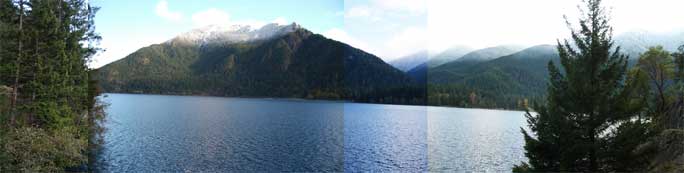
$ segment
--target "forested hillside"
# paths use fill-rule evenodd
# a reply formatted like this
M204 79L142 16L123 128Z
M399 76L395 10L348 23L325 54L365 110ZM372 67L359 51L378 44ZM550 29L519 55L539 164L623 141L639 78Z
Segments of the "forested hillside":
M444 105L466 107L501 108L508 109L521 109L529 102L542 96L548 78L547 71L547 66L550 61L558 62L558 55L555 47L548 45L538 45L509 55L496 58L492 60L479 62L467 61L452 62L435 68L428 69L427 76L429 84L428 91L429 104L434 105Z
M337 41L329 39L300 27L296 23L285 27L294 27L294 31L270 39L219 44L213 43L200 45L188 43L176 39L142 48L126 57L99 69L99 78L102 86L106 92L167 94L186 94L243 97L278 97L328 99L344 99L367 102L418 104L424 104L424 88L418 85L400 71L392 67L377 57Z
M97 92L95 83L90 76L90 71L86 65L90 58L98 49L92 45L100 38L94 31L93 17L98 8L91 7L86 0L47 0L43 1L3 0L0 4L0 54L0 172L59 172L69 168L81 167L87 163L88 147L94 145L98 122L102 117L101 110L96 101Z

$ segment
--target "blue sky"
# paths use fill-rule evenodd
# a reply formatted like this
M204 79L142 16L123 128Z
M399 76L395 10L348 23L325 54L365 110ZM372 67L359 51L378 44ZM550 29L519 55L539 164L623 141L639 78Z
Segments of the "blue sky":
M96 30L103 38L100 44L107 51L97 54L90 66L96 68L124 57L138 49L153 44L163 42L179 34L204 25L211 24L227 25L236 24L262 25L270 22L287 23L295 22L316 33L321 33L343 27L343 14L344 2L340 0L217 0L92 0L91 4L101 7L95 18Z
M327 35L379 56L387 61L427 49L429 54L435 55L453 46L464 46L476 49L502 45L532 46L542 44L555 44L556 40L568 37L569 31L562 15L567 15L571 22L575 23L578 16L578 7L582 0L344 0L344 24L343 31ZM603 1L611 16L611 24L614 28L614 34L633 31L644 31L656 33L682 32L684 28L684 17L684 0L607 0Z
M582 0L383 0L92 0L93 4L102 8L95 18L97 30L103 37L101 44L107 51L96 56L91 66L95 68L124 57L138 49L152 44L164 42L183 32L208 24L218 24L222 25L239 24L261 25L269 22L288 23L295 22L312 31L342 42L376 55L387 62L403 56L426 50L433 55L453 46L466 46L476 49L501 45L511 45L530 46L541 44L555 44L556 39L567 37L569 33L562 16L567 15L574 23L577 16L577 6ZM684 4L683 0L604 0L612 15L611 25L615 26L615 34L631 31L670 32L681 32L684 28L684 10L680 10Z
M426 9L428 1L422 0L344 0L344 25L343 29L344 33L340 31L338 34L329 33L323 34L339 40L376 55L387 61L426 49L427 43L426 37L427 19L428 10Z

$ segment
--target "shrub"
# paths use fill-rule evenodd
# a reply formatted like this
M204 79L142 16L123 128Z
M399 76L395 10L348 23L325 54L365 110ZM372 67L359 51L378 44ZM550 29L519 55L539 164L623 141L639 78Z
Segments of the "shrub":
M22 127L10 130L3 141L7 141L1 146L5 153L5 159L1 166L0 171L45 172L50 172L61 171L63 168L76 166L85 162L87 157L83 154L87 146L87 140L76 138L75 131L66 129L57 130L52 132L48 132L40 128L26 127Z

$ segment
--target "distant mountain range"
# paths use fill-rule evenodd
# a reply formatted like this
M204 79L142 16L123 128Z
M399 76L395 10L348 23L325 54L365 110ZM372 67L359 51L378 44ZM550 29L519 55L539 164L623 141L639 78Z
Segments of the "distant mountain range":
M97 71L104 92L182 94L251 97L280 97L330 99L344 99L371 102L418 104L424 103L424 89L414 87L416 83L401 71L394 68L375 56L340 42L313 33L294 23L290 25L269 24L259 28L237 25L224 28L215 26L196 29L178 36L165 42L142 48L120 60L104 66Z
M434 66L430 66L425 63L420 64L406 73L416 81L426 83L428 87L428 103L432 105L445 105L465 107L505 108L512 109L518 108L528 101L542 98L548 77L547 67L549 61L553 61L558 66L559 61L555 45L539 45L524 49L513 46L499 46L470 51L457 58L453 58L446 63ZM677 47L684 45L684 32L662 33L638 32L626 32L614 37L616 44L621 47L621 51L630 57L629 64L635 64L640 54L652 46L660 45L664 46L666 50L675 51ZM432 56L429 61L435 60Z
M259 28L237 25L225 27L211 26L195 29L177 36L165 42L142 48L124 58L99 69L98 75L102 88L107 92L177 94L209 95L247 97L283 97L325 99L343 99L367 102L444 105L464 107L503 108L515 109L531 100L541 99L546 88L548 76L547 67L549 62L560 63L555 45L540 45L527 48L512 46L498 46L475 50L462 46L456 46L430 57L427 51L420 51L387 63L371 54L342 43L311 32L294 23L290 25L269 24ZM637 59L639 54L650 46L662 45L671 52L684 43L684 33L670 34L656 34L644 32L631 32L615 36L616 44L621 46L624 53L630 55L632 65Z
M387 62L389 63L389 64L398 69L402 71L406 72L414 68L419 65L428 61L428 52L425 50L408 55L408 56L401 57L395 60Z
M390 62L391 65L404 71L414 80L419 83L426 83L426 73L428 68L438 66L443 64L449 62L459 59L467 53L471 52L473 50L471 48L464 46L454 46L436 55L432 56L431 57L427 51L422 51L418 53L408 56L400 58L396 60Z
M506 46L499 46L495 47L490 47L473 51L455 60L445 64L435 67L429 69L429 74L431 78L429 82L446 83L453 82L454 73L455 74L467 71L474 66L480 63L492 60L501 57L512 54L520 50L519 48L513 48Z
M475 50L465 46L455 46L435 55L424 58L419 58L419 60L413 60L415 56L406 56L390 62L390 64L410 74L414 73L426 72L426 67L433 68L444 64L462 61L469 61L490 60L505 55L510 54L523 49L525 47L515 46L499 46ZM622 52L630 56L632 61L636 61L640 53L644 52L651 46L660 45L669 51L675 51L677 47L684 44L684 32L657 33L642 31L631 31L614 36L615 44L621 46ZM411 69L404 70L405 67L415 67Z
M437 69L438 70L460 70L478 63L490 60L506 55L508 55L520 50L521 48L513 46L499 46L495 47L491 47L472 51L468 52L461 52L464 50L467 50L462 48L458 49L451 48L435 57L441 60L446 59L446 57L461 55L460 57L454 58L448 58L453 60L443 64L436 66L432 66L428 64L435 63L432 58L430 62L417 65L416 67L408 71L407 74L412 77L415 81L423 82L427 81L426 76L429 68L431 72ZM444 77L449 77L449 74L444 74Z
M421 66L429 67L433 67L441 65L445 63L453 61L460 58L467 53L471 52L472 50L471 48L463 46L454 46L436 55L429 55L428 51L424 50L402 57L396 59L388 62L389 64L405 72L407 72Z
M427 81L430 85L428 92L428 96L431 104L438 105L449 105L475 107L489 107L515 109L519 107L519 103L526 99L531 99L539 97L544 93L548 76L547 67L549 61L558 62L558 55L555 46L547 45L538 45L513 53L509 53L512 51L501 47L495 48L487 48L476 51L480 55L503 55L493 59L488 58L456 60L443 65L428 69L427 74ZM471 94L475 95L477 99L477 103L454 102L454 100L459 101L468 101Z
M636 60L641 52L645 52L649 47L659 45L663 46L665 50L671 51L675 51L679 46L684 45L684 32L677 32L657 33L642 31L633 31L620 34L614 37L616 44L620 46L623 51L630 56L630 59Z
M469 47L465 46L452 46L446 50L439 53L430 58L430 59L427 63L428 68L429 67L435 67L452 61L456 60L473 51L473 49Z

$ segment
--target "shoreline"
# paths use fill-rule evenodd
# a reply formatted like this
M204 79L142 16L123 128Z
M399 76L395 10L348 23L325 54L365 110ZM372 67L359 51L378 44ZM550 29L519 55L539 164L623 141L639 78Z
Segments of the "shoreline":
M226 98L251 99L273 100L294 101L324 102L339 103L369 104L382 105L388 105L411 106L419 106L439 108L448 108L471 109L485 110L508 111L512 111L525 112L525 110L517 109L488 108L474 107L458 107L454 106L434 105L425 104L425 105L398 104L387 103L367 102L358 102L350 100L343 100L321 99L314 99L291 97L256 97L234 96L227 96L205 95L195 95L169 94L147 93L133 93L111 92L103 92L99 95L102 96L108 94L116 94L139 95L167 96L193 97L203 97Z

